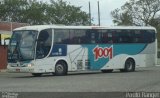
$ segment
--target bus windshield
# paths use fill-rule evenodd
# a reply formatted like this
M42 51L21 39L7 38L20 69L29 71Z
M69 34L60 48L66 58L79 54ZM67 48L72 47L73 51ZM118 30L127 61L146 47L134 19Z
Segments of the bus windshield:
M36 40L37 36L37 32L39 31L27 30L23 30L19 31L14 31L12 36L10 42L8 49L8 61L22 61L34 59L35 47Z

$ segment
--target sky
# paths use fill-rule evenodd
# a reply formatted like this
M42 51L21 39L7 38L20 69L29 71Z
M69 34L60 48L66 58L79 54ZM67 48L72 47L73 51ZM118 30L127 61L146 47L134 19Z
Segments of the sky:
M125 4L125 2L129 1L127 0L64 0L62 1L66 1L70 4L78 7L81 7L81 11L82 10L88 13L89 13L89 3L90 1L91 9L91 16L93 19L92 23L97 24L98 24L98 9L97 2L99 1L100 8L101 24L103 26L107 26L114 25L112 21L111 12L112 11L117 8L121 8L121 6ZM48 2L51 0L40 0L44 2Z

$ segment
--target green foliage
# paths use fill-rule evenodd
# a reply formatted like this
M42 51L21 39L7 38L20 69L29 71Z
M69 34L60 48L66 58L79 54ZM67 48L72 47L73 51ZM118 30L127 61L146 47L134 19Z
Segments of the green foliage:
M158 17L158 13L160 12L160 0L130 0L130 1L125 3L121 8L122 9L115 9L115 10L111 12L112 18L113 16L113 21L118 21L120 22L115 22L113 23L120 24L124 24L126 23L124 22L129 19L130 20L132 20L127 22L131 25L151 25L151 20L152 20ZM123 17L124 18L119 18L119 17ZM126 20L122 20L125 19L126 19ZM125 15L126 14L128 15Z
M76 7L72 5L66 4L68 3L61 0L58 0L56 3L55 0L51 0L51 4L48 8L48 16L52 16L53 17L49 17L50 23L55 24L59 24L74 25L88 25L89 23L89 15L85 12L81 11L81 7Z
M111 13L114 18L113 23L117 24L118 25L127 25L125 26L129 25L133 25L133 21L132 18L128 13L128 11L124 12L125 13L121 13L119 14L120 9L119 11L119 9L114 9L116 10L111 12Z
M37 25L44 24L56 24L73 25L88 25L89 23L89 14L83 11L81 11L81 7L76 7L68 3L61 0L57 0L57 2L54 1L56 0L51 0L50 3L39 2L38 0L5 0L4 4L0 4L0 20L2 21L6 21L19 22L28 23L32 25L39 24Z
M26 9L27 1L25 0L4 0L4 4L0 4L0 20L3 21L15 21L20 22L21 21L23 16L22 17L23 13L23 9L24 11Z
M46 13L45 13L47 8L47 4L41 2L33 1L30 3L29 4L28 8L24 11L25 13L23 19L24 19L23 22L31 24L38 24L38 25L42 24L47 23L47 20Z

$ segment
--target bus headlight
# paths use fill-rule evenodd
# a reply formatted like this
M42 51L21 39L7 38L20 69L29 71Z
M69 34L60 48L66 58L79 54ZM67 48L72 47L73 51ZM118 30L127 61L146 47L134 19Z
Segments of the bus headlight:
M27 67L31 67L35 65L31 63L27 65L29 66Z

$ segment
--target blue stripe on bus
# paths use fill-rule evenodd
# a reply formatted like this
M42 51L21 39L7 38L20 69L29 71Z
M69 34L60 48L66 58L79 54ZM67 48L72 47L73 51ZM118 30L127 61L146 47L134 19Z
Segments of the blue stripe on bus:
M53 45L52 50L50 56L50 57L55 56L66 56L67 54L67 45L59 45L61 44L57 45L59 44L55 45L57 44Z
M122 54L122 53L130 55L135 55L140 53L146 48L147 44L124 44L120 45L121 44L117 45L114 45L114 55Z

